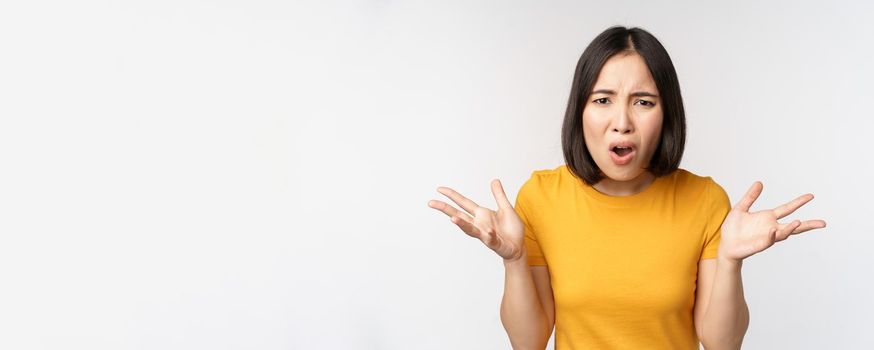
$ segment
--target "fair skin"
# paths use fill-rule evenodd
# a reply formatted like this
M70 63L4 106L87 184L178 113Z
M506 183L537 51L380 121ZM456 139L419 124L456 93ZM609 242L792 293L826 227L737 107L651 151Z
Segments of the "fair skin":
M583 131L588 151L606 177L592 186L598 191L613 196L625 196L641 192L656 178L645 169L658 145L663 119L661 103L656 86L642 57L630 50L616 55L607 60L601 70L583 112ZM611 158L610 143L620 140L627 141L633 144L635 154L629 164L617 165Z
M656 177L645 169L658 145L663 119L662 104L654 81L643 59L635 52L630 51L614 55L604 64L583 112L583 130L587 148L605 177L592 187L610 196L625 196L642 192ZM757 180L726 216L721 228L721 239L717 258L701 260L698 266L696 297L693 313L694 327L705 349L739 349L749 323L749 312L744 298L741 274L742 260L796 234L826 226L823 220L792 221L786 224L777 222L814 198L808 193L776 208L750 212L750 208L763 189ZM437 191L447 196L464 211L438 200L429 201L428 206L444 213L464 232L480 241L503 258L507 274L504 299L502 303L502 321L511 339L514 349L529 348L543 349L552 333L555 318L554 303L548 266L527 266L527 253L524 248L524 226L508 199L499 180L491 181L491 189L498 206L496 211L480 206L450 188L440 186ZM617 164L611 156L610 144L617 141L624 141L633 145L634 153L628 164Z

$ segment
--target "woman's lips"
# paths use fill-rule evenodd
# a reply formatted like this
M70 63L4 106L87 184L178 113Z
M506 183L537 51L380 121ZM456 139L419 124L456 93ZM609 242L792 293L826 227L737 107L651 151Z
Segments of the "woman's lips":
M616 150L610 150L610 154L611 158L616 165L626 165L631 162L636 153L636 151L633 147L629 152L621 156L614 151Z

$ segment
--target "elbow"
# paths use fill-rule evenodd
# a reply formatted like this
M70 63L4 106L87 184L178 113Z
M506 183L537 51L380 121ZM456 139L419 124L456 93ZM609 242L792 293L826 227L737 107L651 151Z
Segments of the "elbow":
M720 326L716 329L712 328L716 325L703 323L700 330L696 329L699 333L699 339L705 350L721 350L725 349L734 350L740 350L742 345L743 340L748 329L750 317L748 308L745 306L741 309L741 313L733 326Z
M552 334L550 327L544 326L540 332L520 334L518 333L512 334L508 332L510 342L513 350L545 350Z
M702 339L702 345L704 350L740 350L741 348L742 341L732 342L731 341L715 343L716 344L706 342Z
M519 332L511 332L505 325L512 350L544 350L548 344L550 335L548 335L544 338L539 334L533 334L526 332L519 334Z
M547 345L548 344L544 343L541 345L526 345L522 346L522 345L519 346L513 345L512 349L515 350L545 350Z
M744 326L739 334L728 335L724 335L717 339L707 338L703 337L700 339L701 344L705 350L740 350L745 335L746 327Z
M510 340L513 350L545 350L548 344L551 334L551 333L544 337L540 336L524 337L511 338Z
M539 342L535 340L531 340L533 341L528 343L523 343L520 341L511 339L511 345L513 350L543 350L547 347L547 343Z

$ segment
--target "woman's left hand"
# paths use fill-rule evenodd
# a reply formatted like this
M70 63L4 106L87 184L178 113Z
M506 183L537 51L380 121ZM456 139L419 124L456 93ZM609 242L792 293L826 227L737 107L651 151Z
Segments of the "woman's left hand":
M822 220L810 220L806 221L794 220L789 223L780 223L776 220L783 218L814 198L813 194L805 194L785 204L775 208L753 212L748 211L761 192L763 187L762 182L756 181L747 192L730 211L727 215L721 227L721 237L718 254L719 258L734 261L739 261L768 248L776 242L784 240L793 234L801 233L812 229L823 228L827 224Z

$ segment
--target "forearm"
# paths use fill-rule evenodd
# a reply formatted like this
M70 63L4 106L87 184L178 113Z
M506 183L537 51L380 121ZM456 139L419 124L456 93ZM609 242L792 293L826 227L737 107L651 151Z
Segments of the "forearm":
M717 261L717 270L703 324L703 335L702 342L706 350L739 349L749 324L749 311L744 296L741 273L742 261L735 261L719 257Z
M502 323L510 339L514 350L533 349L543 350L548 342L549 333L546 316L538 296L526 255L516 261L510 262L505 261L505 284L500 313Z

